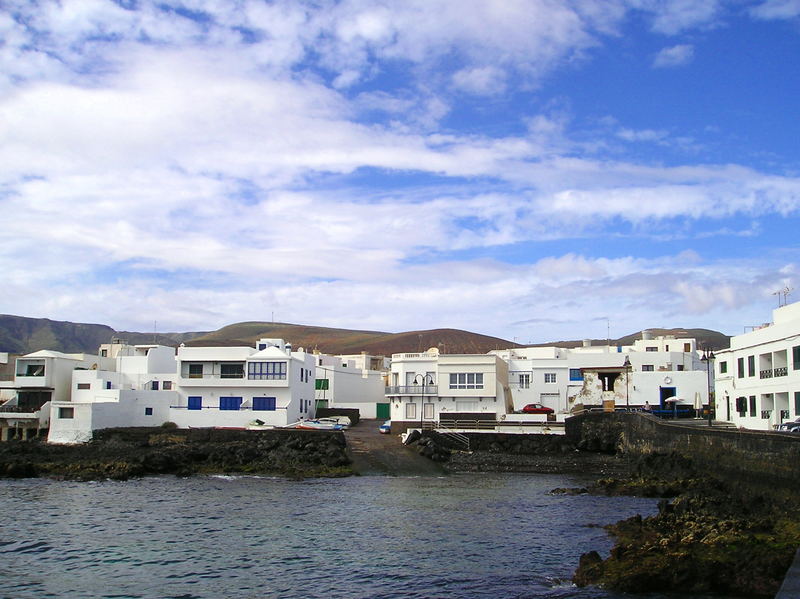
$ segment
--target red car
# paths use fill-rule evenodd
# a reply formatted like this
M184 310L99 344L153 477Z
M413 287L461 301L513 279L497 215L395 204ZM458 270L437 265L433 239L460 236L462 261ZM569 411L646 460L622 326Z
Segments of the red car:
M550 414L554 412L554 410L541 404L537 403L533 403L525 406L522 410L523 413L530 414Z

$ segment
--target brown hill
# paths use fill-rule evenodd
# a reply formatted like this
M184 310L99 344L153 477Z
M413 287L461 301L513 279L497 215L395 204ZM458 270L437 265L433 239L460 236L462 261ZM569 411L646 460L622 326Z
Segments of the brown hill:
M663 329L659 328L645 329L655 336L673 336L677 338L693 338L697 340L698 347L718 350L730 347L730 336L724 334L717 331L699 328L690 329L682 328ZM590 345L603 346L609 343L613 346L620 345L632 345L635 340L642 339L643 330L610 341L605 339L590 339ZM571 340L536 344L537 347L552 346L571 348L582 346L583 341Z
M253 345L258 338L281 338L292 343L294 348L304 347L307 351L316 350L330 354L352 354L364 351L373 355L389 355L396 353L423 351L431 347L438 347L441 353L485 353L493 349L516 346L506 340L455 329L441 329L395 333L344 329L265 322L245 322L229 325L211 333L197 337L185 343L191 346Z

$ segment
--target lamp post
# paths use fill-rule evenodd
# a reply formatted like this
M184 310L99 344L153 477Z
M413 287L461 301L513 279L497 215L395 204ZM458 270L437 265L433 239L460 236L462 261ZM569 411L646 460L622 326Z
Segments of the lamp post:
M708 396L708 425L712 427L712 411L713 407L714 391L712 387L711 371L712 367L712 363L715 358L712 348L704 347L701 361L705 363L707 368Z
M429 374L422 375L422 374L415 375L414 382L415 385L421 385L420 406L420 431L422 431L423 425L424 403L425 387L429 380L431 385L435 384L434 383L433 376Z
M630 412L629 397L629 375L631 368L631 363L628 356L626 355L623 365L626 375L626 410Z

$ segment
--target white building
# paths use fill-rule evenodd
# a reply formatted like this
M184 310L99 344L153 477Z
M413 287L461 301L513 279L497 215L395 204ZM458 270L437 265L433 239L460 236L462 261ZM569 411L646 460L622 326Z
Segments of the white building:
M358 409L360 418L374 419L379 418L389 418L389 406L385 396L385 376L382 370L386 360L382 357L363 355L333 356L316 353L314 357L316 364L315 399L316 407Z
M569 414L576 409L601 406L612 400L616 406L641 407L647 403L656 408L662 406L665 399L676 396L686 402L707 401L708 387L704 364L698 359L695 339L680 339L670 336L654 337L645 331L642 339L636 340L632 346L591 345L587 341L579 348L540 347L518 348L493 352L508 362L514 408L517 412L530 403L540 403L561 415ZM629 365L624 365L627 357Z
M51 414L50 408L51 402L68 400L71 396L71 384L73 372L77 370L96 370L109 364L108 360L95 355L85 354L67 354L55 351L42 350L18 357L15 363L14 380L3 384L3 396L5 400L0 407L0 437L4 440L13 437L30 437L48 428Z
M761 326L749 332L732 337L729 349L716 352L715 377L715 403L717 419L729 421L743 428L759 430L769 430L784 421L800 417L800 302L786 305L773 310L773 322Z
M460 355L456 354L440 354L436 348L431 348L427 352L398 354L392 356L390 385L386 387L386 396L390 403L393 430L422 426L426 423L468 420L497 421L514 407L508 383L508 364L498 356L491 354Z
M174 348L156 345L140 345L132 346L119 342L100 346L100 352L109 369L73 370L71 396L68 400L52 401L50 409L50 422L48 442L64 444L91 441L93 431L106 428L125 427L159 426L170 419L170 406L176 402L177 394L175 390L176 368Z
M170 420L182 428L193 427L245 427L257 420L268 426L282 426L313 417L314 409L315 357L302 351L294 351L281 339L261 339L252 347L179 347L177 355L177 404L170 408Z

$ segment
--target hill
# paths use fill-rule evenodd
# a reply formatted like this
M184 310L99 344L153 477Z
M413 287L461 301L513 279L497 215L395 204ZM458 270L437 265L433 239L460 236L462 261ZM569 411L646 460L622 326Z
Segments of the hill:
M100 344L110 342L112 338L119 338L133 344L156 343L175 347L183 343L193 346L253 345L258 338L283 338L297 348L302 347L309 351L316 350L330 354L354 354L364 352L374 355L390 356L395 353L418 352L435 346L443 353L485 353L492 350L521 346L506 340L456 329L438 329L391 333L376 331L341 329L315 326L265 322L243 322L229 325L212 332L165 333L161 334L117 331L107 325L78 323L4 315L0 315L0 351L21 354L46 349L70 353L77 352L95 353ZM729 337L718 332L706 329L677 329L648 329L654 335L670 335L696 338L700 347L706 346L716 350L729 347ZM629 345L641 337L641 331L609 342L613 345ZM536 344L540 346L578 347L583 342L574 340ZM592 345L605 345L608 340L591 340Z
M424 351L431 347L438 347L442 353L485 353L493 349L516 346L511 342L498 338L455 329L441 329L392 333L373 331L341 329L280 323L256 322L246 322L230 325L211 333L193 339L186 344L191 346L212 345L253 345L258 338L267 337L282 338L292 343L295 348L304 347L307 351L318 350L323 353L334 354L351 354L365 352L374 355L390 355L395 353Z
M680 328L664 329L660 328L645 329L654 336L673 336L677 338L696 338L698 349L707 347L714 350L724 349L730 347L730 337L720 332L707 329L697 328L690 329ZM609 343L613 346L620 345L632 345L635 340L642 339L643 330L610 341L605 339L593 339L589 340L592 346L603 346ZM572 348L581 346L583 341L570 340L536 344L537 347L554 346Z
M0 315L0 351L18 354L28 353L43 349L53 350L68 353L96 353L100 344L110 342L112 338L121 338L132 344L158 343L165 345L174 346L205 333L174 333L158 334L117 331L106 325L98 324L76 323L39 318L32 318L9 315Z

